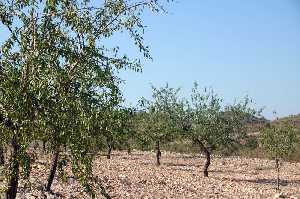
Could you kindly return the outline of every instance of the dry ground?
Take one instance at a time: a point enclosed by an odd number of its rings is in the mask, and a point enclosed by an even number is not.
[[[133,151],[132,155],[128,155],[124,152],[113,152],[112,159],[108,160],[102,156],[97,157],[94,163],[94,175],[100,178],[112,198],[181,198],[273,198],[277,192],[275,180],[276,174],[274,167],[274,162],[268,160],[256,159],[246,159],[237,157],[219,158],[216,157],[212,159],[212,163],[209,169],[209,178],[203,178],[202,169],[204,162],[204,158],[200,156],[162,152],[162,165],[159,167],[155,166],[155,154],[150,152],[145,152]],[[54,193],[43,196],[41,189],[47,178],[46,174],[49,169],[49,162],[45,158],[36,162],[30,179],[33,190],[24,187],[24,182],[21,182],[20,192],[17,197],[22,198],[89,198],[82,190],[78,182],[71,177],[69,177],[66,183],[56,178],[52,187]],[[285,162],[282,166],[281,171],[281,192],[287,197],[300,198],[300,163],[289,163]]]

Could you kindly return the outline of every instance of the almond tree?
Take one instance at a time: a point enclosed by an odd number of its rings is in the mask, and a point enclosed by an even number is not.
[[[105,110],[101,111],[98,118],[95,124],[98,127],[94,130],[96,131],[95,133],[101,143],[101,139],[102,141],[103,139],[106,144],[107,148],[107,159],[110,159],[113,148],[120,142],[126,142],[128,141],[124,140],[124,136],[127,132],[129,123],[129,120],[126,109],[119,106],[115,106],[115,107]],[[121,143],[119,144],[123,144],[125,143]]]
[[[141,64],[139,59],[131,59],[119,53],[119,45],[112,48],[103,45],[103,41],[110,38],[117,32],[127,32],[145,58],[151,58],[148,47],[144,45],[143,40],[144,27],[140,15],[145,8],[158,12],[162,9],[157,0],[132,1],[118,0],[109,0],[95,3],[89,0],[72,1],[56,0],[36,0],[20,1],[9,0],[0,2],[0,25],[5,27],[9,34],[1,47],[0,54],[0,119],[3,144],[10,144],[12,148],[12,156],[10,162],[10,174],[8,184],[7,198],[16,198],[19,175],[19,167],[30,143],[34,140],[44,140],[47,136],[54,152],[53,161],[46,190],[50,189],[55,172],[59,153],[59,149],[62,144],[67,144],[72,154],[73,172],[89,191],[87,181],[91,173],[91,159],[88,152],[91,135],[90,131],[92,123],[90,113],[95,113],[104,104],[100,101],[104,98],[114,99],[119,80],[116,76],[116,71],[127,68],[136,71],[141,71]]]
[[[204,153],[206,160],[203,172],[205,177],[208,177],[208,168],[211,162],[211,153],[219,149],[229,148],[240,143],[246,136],[246,123],[249,118],[257,113],[255,110],[249,107],[250,102],[248,98],[241,102],[233,105],[228,105],[226,106],[222,105],[222,99],[211,89],[204,89],[203,94],[199,89],[197,84],[195,83],[193,90],[192,88],[191,100],[186,111],[187,116],[183,126],[185,131],[185,135],[193,141],[198,144],[202,153]]]
[[[156,163],[159,167],[160,163],[161,151],[161,144],[172,141],[176,137],[178,137],[180,129],[177,122],[179,117],[179,112],[182,107],[182,103],[178,96],[179,89],[170,88],[167,84],[164,88],[158,88],[152,87],[153,91],[152,100],[148,100],[144,99],[140,102],[144,110],[138,114],[137,119],[138,128],[137,132],[140,133],[139,137],[144,140],[144,143],[151,143],[155,144],[156,156]]]
[[[114,126],[114,142],[116,146],[122,149],[127,149],[128,154],[131,154],[132,144],[137,134],[136,134],[134,122],[135,122],[135,112],[134,108],[126,107],[120,107],[117,112],[118,116],[117,122]]]
[[[298,141],[298,140],[295,127],[287,123],[280,123],[276,124],[270,124],[265,127],[261,132],[260,137],[260,141],[264,150],[273,158],[275,159],[277,174],[277,189],[279,190],[280,181],[279,172],[279,161],[280,159],[284,159],[290,156],[296,149],[296,145]]]

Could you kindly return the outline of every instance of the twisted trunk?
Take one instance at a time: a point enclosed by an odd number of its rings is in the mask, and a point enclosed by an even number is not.
[[[12,153],[10,169],[11,171],[8,187],[8,189],[6,193],[6,198],[9,199],[15,199],[16,197],[18,187],[19,173],[19,162],[17,158],[17,157],[19,150],[19,145],[17,142],[16,138],[13,138],[12,143],[11,141],[12,147]]]
[[[131,148],[130,143],[127,148],[127,151],[128,155],[131,155]]]
[[[46,141],[43,141],[43,152],[46,153]]]
[[[15,134],[11,142],[12,148],[12,154],[10,162],[10,178],[8,184],[8,188],[6,192],[6,198],[9,199],[15,199],[17,194],[18,185],[19,175],[19,162],[17,158],[19,151],[20,146],[19,145],[17,141],[16,135]],[[19,128],[13,124],[12,120],[8,119],[10,118],[5,118],[3,114],[1,112],[0,115],[0,123],[4,125],[7,128],[12,130],[16,130]],[[1,160],[3,157],[3,161],[4,163],[4,159],[3,152],[4,154],[3,147],[1,147],[1,148]]]
[[[158,141],[156,141],[156,162],[157,166],[160,166],[161,163],[160,162],[161,153],[160,148],[160,142]]]
[[[51,166],[50,172],[48,178],[47,184],[45,188],[45,189],[48,193],[51,189],[51,186],[54,179],[55,174],[57,169],[58,160],[59,156],[59,149],[56,149],[56,150],[53,156]]]
[[[131,155],[132,148],[131,147],[131,142],[132,144],[131,140],[127,140],[126,144],[127,146],[127,151],[128,155]]]
[[[276,163],[277,177],[277,190],[279,190],[280,183],[279,172],[279,159],[277,158],[275,159]]]
[[[204,177],[208,177],[208,166],[209,168],[211,161],[210,163],[211,159],[211,154],[210,152],[199,139],[196,139],[196,141],[198,144],[201,150],[204,154],[206,158],[206,160],[203,171]]]
[[[107,159],[111,159],[112,146],[112,142],[111,139],[107,138],[108,151],[107,152]]]
[[[3,146],[0,146],[0,167],[2,164],[3,166],[5,162],[4,155],[4,150]]]

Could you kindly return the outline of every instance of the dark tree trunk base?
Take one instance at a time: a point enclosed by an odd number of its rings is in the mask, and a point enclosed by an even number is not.
[[[128,146],[127,151],[128,155],[131,155],[131,148],[132,147]]]
[[[16,139],[14,138],[12,141],[12,148],[13,148],[11,160],[11,174],[8,186],[8,189],[6,193],[6,198],[9,199],[15,199],[17,194],[18,185],[19,175],[19,162],[17,158],[18,153],[19,149],[19,146]]]
[[[51,186],[54,179],[57,168],[59,155],[59,150],[56,150],[53,156],[52,160],[51,167],[48,179],[47,184],[45,188],[45,191],[49,192],[51,190]]]
[[[201,150],[204,154],[206,158],[206,160],[203,171],[204,177],[208,177],[208,169],[210,165],[211,161],[211,157],[209,156],[211,156],[210,152],[199,139],[196,139],[196,141],[200,147]]]
[[[157,166],[160,166],[161,165],[160,161],[161,153],[160,148],[160,144],[158,140],[156,143],[156,162]]]
[[[277,158],[275,159],[276,163],[277,177],[277,190],[280,190],[280,184],[279,171],[279,159]]]
[[[107,159],[111,159],[111,155],[112,149],[111,143],[110,145],[109,143],[107,155]]]
[[[210,156],[210,152],[205,148],[204,152],[206,157],[206,162],[204,166],[204,177],[208,177],[208,168],[210,165],[210,158],[211,160]]]
[[[46,153],[46,143],[47,142],[43,141],[43,152]]]
[[[111,159],[112,145],[112,138],[108,137],[106,139],[108,149],[107,154],[107,159]]]
[[[0,165],[4,165],[5,164],[4,151],[3,147],[1,145],[0,150]]]

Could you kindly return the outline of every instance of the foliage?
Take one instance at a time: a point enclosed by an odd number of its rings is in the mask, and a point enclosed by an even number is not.
[[[296,149],[296,145],[298,141],[297,135],[296,132],[295,127],[285,122],[277,124],[268,126],[263,129],[260,135],[260,141],[263,148],[271,157],[276,158],[288,158]]]
[[[158,141],[163,142],[169,142],[175,138],[179,136],[180,129],[178,125],[179,118],[182,107],[182,103],[178,97],[179,89],[170,88],[167,84],[165,87],[159,88],[152,87],[153,91],[152,100],[148,100],[144,98],[140,102],[143,109],[137,116],[138,132],[141,134],[138,136],[146,142],[151,143]]]
[[[192,90],[191,99],[186,102],[186,108],[183,109],[183,116],[180,121],[183,131],[183,135],[198,145],[202,153],[204,153],[206,157],[206,162],[204,166],[204,176],[208,178],[208,168],[210,164],[211,154],[215,150],[224,151],[227,153],[237,150],[238,146],[247,138],[246,129],[247,131],[246,124],[249,119],[255,116],[258,112],[250,107],[250,100],[246,97],[244,101],[230,105],[223,106],[223,99],[218,96],[212,89],[204,89],[203,94],[200,90],[196,82]]]
[[[271,157],[275,158],[277,173],[277,189],[279,190],[280,185],[279,168],[279,159],[283,159],[289,157],[296,149],[296,145],[298,141],[298,139],[296,135],[296,131],[295,127],[285,122],[282,122],[275,125],[267,125],[262,131],[260,135],[260,140],[263,148]]]
[[[199,90],[198,86],[195,82],[194,88],[192,89],[191,100],[188,111],[191,125],[190,130],[186,132],[188,137],[192,139],[200,140],[205,146],[212,150],[224,148],[228,148],[240,143],[241,140],[246,138],[246,123],[248,119],[257,113],[254,109],[249,107],[250,101],[248,98],[241,102],[226,106],[222,105],[223,101],[212,89],[204,89],[203,93]]]
[[[107,145],[112,145],[108,147],[117,147],[119,148],[128,147],[129,143],[131,139],[135,134],[135,130],[133,127],[133,116],[134,112],[132,108],[127,108],[119,106],[115,106],[115,107],[99,111],[96,116],[93,120],[93,136],[96,141],[96,147],[98,150],[108,146],[103,145],[104,142]]]
[[[149,48],[143,44],[144,27],[142,23],[141,14],[144,9],[148,8],[156,13],[162,9],[157,0],[141,1],[132,1],[128,2],[123,0],[96,2],[85,0],[80,1],[32,0],[30,1],[0,1],[0,21],[10,33],[1,47],[0,56],[0,98],[1,122],[5,125],[0,127],[2,132],[1,141],[5,144],[14,143],[15,153],[15,163],[22,160],[30,143],[34,140],[49,140],[53,150],[57,150],[61,144],[68,145],[72,156],[73,172],[77,174],[81,182],[86,186],[91,172],[91,162],[92,158],[89,154],[93,138],[91,132],[93,125],[94,119],[98,112],[104,109],[112,109],[117,103],[119,96],[119,81],[116,72],[121,69],[141,70],[141,63],[139,59],[131,59],[127,56],[119,53],[119,46],[109,48],[103,45],[103,41],[118,32],[128,32],[129,36],[145,58],[150,58]],[[18,169],[18,164],[15,164],[14,176],[17,181]],[[11,125],[6,125],[8,120]]]

